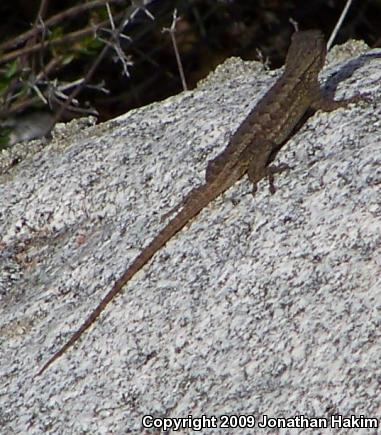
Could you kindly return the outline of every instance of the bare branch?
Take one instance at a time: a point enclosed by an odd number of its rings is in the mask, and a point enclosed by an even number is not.
[[[90,80],[92,76],[101,62],[105,56],[109,48],[109,44],[105,44],[103,48],[95,60],[84,78],[81,86],[77,86],[73,91],[68,97],[65,103],[61,106],[60,110],[56,113],[52,122],[49,128],[49,132],[53,128],[56,122],[61,118],[62,114],[66,111],[70,104],[73,99],[80,93],[82,89]],[[121,34],[124,24],[126,17],[130,16],[132,6],[130,6],[122,18],[120,26],[114,30]],[[102,26],[96,26],[98,29]]]
[[[347,13],[352,2],[352,0],[347,0],[347,2],[332,33],[327,44],[327,49],[328,51],[331,47],[333,42],[336,37],[339,30],[342,24]]]
[[[101,29],[104,31],[111,34],[110,39],[106,40],[98,36],[98,38],[106,44],[110,46],[116,53],[116,57],[115,61],[119,60],[122,64],[124,73],[126,77],[130,76],[128,69],[134,63],[131,61],[132,57],[126,55],[120,44],[120,39],[122,38],[131,41],[130,37],[120,32],[124,28],[126,21],[120,26],[120,30],[116,29],[114,21],[109,4],[106,4],[108,14],[110,22],[111,29]]]
[[[44,25],[46,29],[72,16],[76,16],[81,13],[93,8],[100,6],[102,6],[107,3],[111,3],[120,2],[120,0],[97,0],[70,8],[45,20]],[[36,33],[41,31],[43,29],[33,27],[33,28],[10,40],[6,41],[0,45],[0,51],[4,51],[11,48],[19,45],[28,39]]]
[[[5,63],[18,57],[27,54],[35,52],[43,48],[53,47],[64,44],[73,42],[80,39],[84,36],[94,33],[94,27],[96,30],[108,24],[109,20],[105,20],[95,25],[89,26],[83,29],[69,33],[59,38],[46,42],[38,43],[30,47],[25,47],[3,55],[0,59],[0,64]],[[123,15],[121,12],[117,17]]]
[[[178,49],[176,40],[175,36],[176,30],[176,24],[179,19],[180,21],[180,17],[177,17],[177,9],[175,8],[173,12],[173,19],[170,28],[164,28],[163,27],[162,32],[168,32],[170,35],[172,42],[175,54],[178,67],[182,83],[183,89],[184,91],[188,90],[183,68],[180,56]]]

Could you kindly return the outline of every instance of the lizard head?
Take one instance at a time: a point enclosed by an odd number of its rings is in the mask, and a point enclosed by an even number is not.
[[[296,32],[292,35],[291,44],[286,58],[285,67],[285,72],[294,72],[297,70],[300,75],[311,70],[318,71],[323,67],[325,61],[326,51],[326,45],[323,34],[320,30],[309,30],[307,31]]]

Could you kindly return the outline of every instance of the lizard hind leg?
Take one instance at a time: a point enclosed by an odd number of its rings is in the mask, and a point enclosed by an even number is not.
[[[290,169],[290,168],[287,164],[283,163],[283,164],[276,165],[272,165],[267,167],[267,174],[269,185],[269,190],[272,195],[276,192],[276,190],[274,184],[274,175],[285,171]]]
[[[253,197],[257,190],[257,184],[262,178],[269,177],[270,186],[274,178],[272,177],[270,168],[268,165],[268,161],[272,151],[275,147],[275,144],[270,141],[266,140],[260,140],[252,143],[244,150],[243,155],[243,159],[248,160],[248,167],[246,172],[249,180],[253,184],[252,191]]]
[[[263,169],[263,173],[261,174],[256,171],[256,167],[249,167],[247,173],[249,180],[253,183],[252,192],[253,197],[257,190],[257,184],[260,179],[267,177],[269,185],[269,190],[271,194],[274,194],[276,191],[274,184],[274,175],[282,172],[291,168],[286,164],[281,164],[279,165],[273,165],[267,166]],[[257,176],[261,175],[260,178]]]

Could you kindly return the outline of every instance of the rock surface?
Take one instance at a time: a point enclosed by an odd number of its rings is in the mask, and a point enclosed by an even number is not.
[[[182,418],[216,417],[217,427],[201,433],[248,433],[250,429],[221,429],[220,415],[252,415],[258,420],[267,417],[318,417],[329,420],[331,415],[375,417],[380,415],[381,342],[380,337],[381,299],[380,163],[381,155],[380,49],[360,54],[344,47],[339,61],[323,70],[322,83],[335,90],[336,99],[366,92],[373,100],[329,113],[317,112],[283,148],[276,160],[290,164],[291,170],[276,177],[277,192],[272,196],[263,180],[254,199],[246,178],[205,209],[189,226],[179,233],[130,283],[83,338],[40,377],[34,378],[39,367],[68,339],[145,244],[161,229],[161,218],[194,186],[202,182],[206,161],[218,153],[258,99],[281,72],[267,72],[259,64],[230,59],[195,90],[131,112],[108,123],[86,128],[62,127],[50,143],[24,155],[12,166],[12,155],[2,156],[0,183],[0,433],[24,433],[143,433],[142,416]],[[348,433],[348,429],[334,428],[323,433]],[[240,424],[250,424],[253,420],[242,418]],[[356,434],[375,431],[356,429]]]

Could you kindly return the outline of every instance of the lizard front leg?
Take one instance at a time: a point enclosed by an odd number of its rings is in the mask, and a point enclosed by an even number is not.
[[[311,108],[315,110],[321,110],[326,112],[330,112],[342,107],[346,107],[352,103],[357,103],[362,101],[369,102],[371,101],[369,95],[360,94],[355,96],[340,100],[335,100],[331,97],[326,94],[317,84],[312,93],[313,95],[311,104]]]

